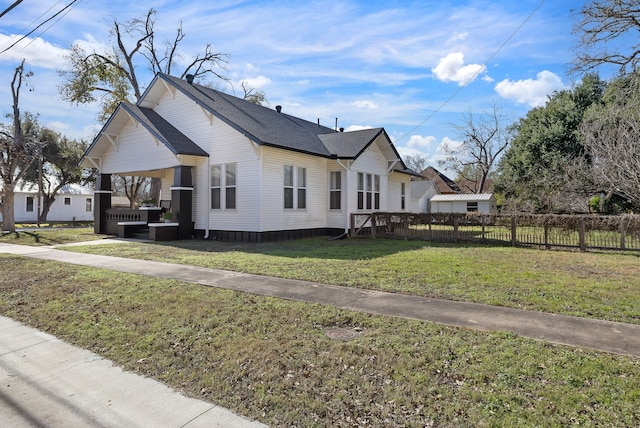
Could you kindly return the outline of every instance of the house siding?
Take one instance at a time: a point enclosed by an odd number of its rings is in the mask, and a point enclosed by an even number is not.
[[[93,209],[87,213],[86,209],[86,200],[91,198],[91,207],[93,208],[94,199],[92,194],[59,194],[48,212],[47,221],[87,221],[93,221]],[[17,222],[37,222],[37,214],[38,210],[37,193],[20,192],[16,192],[14,198],[14,220]],[[33,197],[33,211],[27,211],[27,197]],[[71,205],[64,205],[64,198],[70,198]],[[2,215],[0,212],[0,221],[2,221]]]
[[[143,126],[138,126],[130,121],[125,126],[119,135],[117,148],[111,145],[105,150],[101,167],[101,172],[115,174],[136,171],[154,170],[176,166],[179,163],[173,153],[156,140]]]
[[[326,159],[269,147],[263,147],[262,168],[262,193],[261,197],[262,213],[261,229],[265,231],[322,228],[327,227],[328,195],[328,172]],[[284,165],[306,168],[306,209],[284,209]]]

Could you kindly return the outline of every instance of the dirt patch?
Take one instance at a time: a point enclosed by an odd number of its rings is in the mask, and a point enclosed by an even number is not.
[[[325,331],[325,334],[330,338],[334,340],[345,341],[351,340],[357,338],[363,334],[362,329],[356,328],[335,327]]]

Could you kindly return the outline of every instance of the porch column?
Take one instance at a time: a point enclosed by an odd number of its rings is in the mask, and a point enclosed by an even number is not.
[[[99,174],[96,180],[94,195],[94,233],[99,234],[107,233],[107,210],[111,208],[111,198],[112,194],[111,185],[111,174]]]
[[[193,185],[192,182],[192,167],[183,165],[174,167],[174,181],[171,190],[171,206],[174,217],[176,217],[179,224],[178,233],[178,239],[191,239],[193,233],[192,214]]]

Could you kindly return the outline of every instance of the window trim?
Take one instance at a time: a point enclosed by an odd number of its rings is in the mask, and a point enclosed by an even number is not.
[[[365,210],[372,211],[380,210],[381,194],[380,190],[381,188],[381,176],[376,174],[362,172],[358,172],[357,201],[357,209],[363,211]]]
[[[284,210],[288,211],[295,210],[303,211],[307,209],[307,168],[289,164],[284,164],[282,169],[283,173],[283,201],[282,205]]]
[[[330,171],[329,178],[329,209],[335,211],[342,211],[342,171]],[[336,202],[338,206],[333,206],[334,202]],[[338,177],[338,179],[334,179],[334,177]]]
[[[35,198],[32,196],[26,196],[26,199],[25,212],[34,212],[35,202]]]
[[[238,170],[237,163],[228,163],[211,165],[209,172],[210,176],[209,183],[210,200],[209,207],[209,211],[230,211],[237,210],[238,199]],[[229,184],[229,172],[233,169],[233,184]],[[229,204],[231,194],[233,197],[233,204]],[[217,170],[217,177],[214,173],[214,170]],[[233,188],[233,195],[231,191]],[[214,196],[214,190],[216,193]]]

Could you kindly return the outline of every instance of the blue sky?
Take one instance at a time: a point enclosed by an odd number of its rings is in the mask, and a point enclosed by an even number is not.
[[[39,114],[42,123],[71,137],[91,140],[100,127],[96,120],[98,105],[74,106],[60,99],[57,88],[61,81],[56,71],[67,67],[63,55],[74,41],[101,51],[110,46],[108,29],[114,18],[121,22],[144,17],[150,6],[157,10],[156,41],[171,39],[181,21],[186,36],[181,45],[182,61],[187,62],[210,43],[215,51],[230,54],[224,73],[231,79],[231,86],[218,83],[220,89],[242,96],[241,81],[265,91],[269,106],[282,105],[284,112],[331,127],[337,125],[347,130],[384,126],[401,154],[421,154],[436,167],[442,142],[453,144],[460,139],[450,124],[460,123],[466,113],[480,114],[494,103],[516,118],[544,102],[549,93],[574,85],[579,77],[567,75],[576,38],[570,32],[577,16],[570,11],[579,9],[584,1],[519,0],[421,1],[334,0],[326,1],[176,1],[136,2],[116,0],[78,0],[61,19],[42,26],[36,33],[0,55],[0,94],[2,114],[11,112],[10,82],[16,65],[25,57],[28,69],[33,71],[29,92],[22,91],[21,110]],[[23,2],[0,19],[0,52],[72,0],[32,0]],[[153,77],[141,69],[145,85]],[[14,1],[1,0],[2,11]]]

